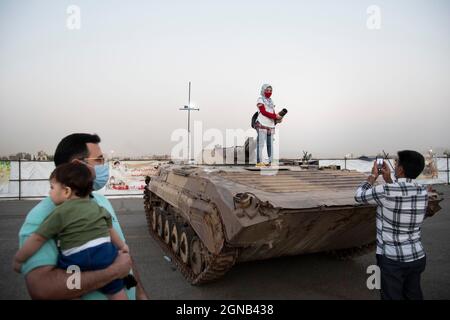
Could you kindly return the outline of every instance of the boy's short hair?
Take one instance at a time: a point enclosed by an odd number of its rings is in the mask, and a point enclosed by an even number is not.
[[[398,151],[398,165],[402,167],[405,173],[406,178],[415,179],[420,175],[423,170],[425,166],[425,160],[422,154],[415,151],[409,150]]]
[[[62,164],[54,169],[50,176],[50,180],[54,179],[59,183],[68,187],[72,189],[76,196],[81,197],[87,197],[93,190],[93,181],[94,179],[92,171],[84,164],[80,162],[69,162],[71,163]]]

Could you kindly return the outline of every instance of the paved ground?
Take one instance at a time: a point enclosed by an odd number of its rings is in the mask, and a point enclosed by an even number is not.
[[[137,262],[144,285],[153,299],[378,299],[378,292],[368,290],[366,286],[366,268],[375,262],[374,253],[350,261],[339,261],[324,254],[317,254],[282,258],[236,265],[221,281],[200,287],[191,286],[184,279],[163,256],[162,251],[147,234],[142,199],[120,199],[112,201],[117,212],[133,255]],[[438,190],[444,193],[445,200],[441,203],[443,208],[438,215],[426,221],[423,228],[423,240],[428,256],[427,268],[423,276],[422,284],[425,297],[429,299],[450,299],[450,186],[439,186]],[[15,274],[11,269],[11,259],[18,247],[17,234],[28,210],[35,205],[37,201],[0,201],[0,299],[29,299],[22,276]]]

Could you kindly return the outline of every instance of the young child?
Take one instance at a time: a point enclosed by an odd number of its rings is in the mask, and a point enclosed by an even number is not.
[[[38,251],[48,239],[55,238],[60,249],[57,264],[58,268],[66,269],[72,265],[76,265],[83,271],[104,269],[114,262],[119,250],[129,252],[128,246],[121,239],[112,226],[111,214],[91,200],[89,196],[93,189],[93,174],[87,166],[80,162],[74,162],[58,166],[52,173],[50,177],[51,190],[50,197],[57,206],[38,228],[26,241],[14,257],[14,271],[20,272],[22,264]],[[123,279],[116,279],[99,290],[113,300],[124,300],[128,299],[124,289],[124,283]]]

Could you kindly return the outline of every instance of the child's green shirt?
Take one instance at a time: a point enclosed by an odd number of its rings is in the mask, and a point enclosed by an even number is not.
[[[110,236],[109,230],[112,226],[111,216],[108,211],[88,198],[80,198],[66,201],[54,209],[52,213],[48,216],[35,232],[40,235],[48,239],[54,238],[59,242],[61,251],[81,246],[89,241],[99,238]]]

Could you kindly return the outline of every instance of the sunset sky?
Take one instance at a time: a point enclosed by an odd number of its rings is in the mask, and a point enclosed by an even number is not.
[[[286,107],[289,111],[279,130],[280,152],[283,157],[297,157],[304,149],[319,157],[341,157],[347,154],[376,154],[382,150],[450,148],[450,2],[446,0],[346,1],[128,1],[96,0],[48,1],[0,0],[0,156],[25,151],[34,153],[42,149],[52,154],[61,137],[74,132],[99,133],[104,151],[114,150],[116,154],[133,156],[170,153],[175,143],[170,139],[174,130],[186,127],[186,113],[177,110],[187,103],[188,82],[192,80],[192,103],[201,110],[192,114],[192,121],[201,121],[204,129],[248,129],[262,83],[273,84],[273,99],[278,109]],[[380,29],[368,29],[367,20],[372,16],[366,10],[375,4],[381,12]],[[80,8],[80,29],[67,28],[70,4]]]

